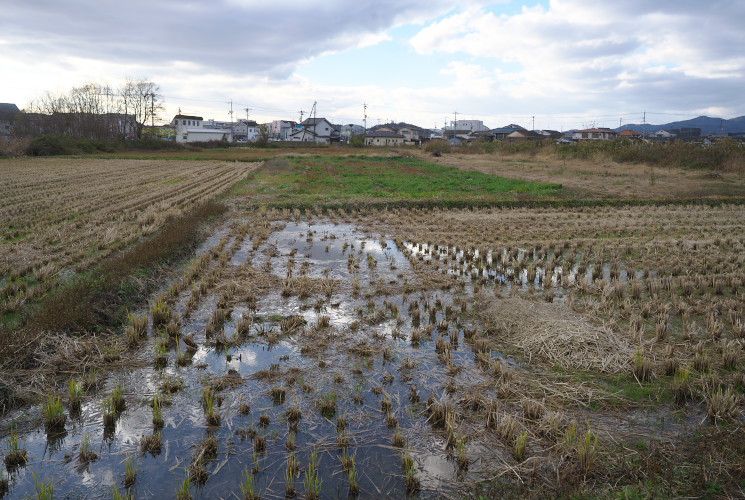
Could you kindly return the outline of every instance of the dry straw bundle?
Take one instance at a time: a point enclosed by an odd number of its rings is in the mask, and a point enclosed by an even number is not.
[[[512,297],[502,300],[491,297],[482,297],[478,309],[482,311],[483,319],[493,325],[499,340],[512,344],[522,350],[528,359],[537,358],[570,369],[591,370],[609,373],[626,373],[634,351],[632,346],[627,339],[606,325],[597,325],[587,317],[570,310],[565,305],[528,300],[517,297]]]

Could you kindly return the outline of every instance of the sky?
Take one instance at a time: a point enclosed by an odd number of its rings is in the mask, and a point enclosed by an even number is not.
[[[179,112],[229,121],[232,100],[233,119],[248,117],[259,122],[281,119],[298,121],[301,109],[306,117],[316,102],[316,115],[340,123],[362,123],[366,104],[367,126],[399,120],[430,128],[439,127],[455,119],[481,120],[491,128],[516,123],[527,128],[563,130],[596,126],[616,127],[625,123],[664,123],[705,115],[730,119],[745,114],[745,0],[639,0],[609,1],[575,0],[498,1],[388,0],[275,0],[146,0],[0,0],[0,102],[12,102],[23,108],[48,93],[60,93],[89,82],[120,86],[128,79],[146,79],[157,83],[164,100],[163,124]]]

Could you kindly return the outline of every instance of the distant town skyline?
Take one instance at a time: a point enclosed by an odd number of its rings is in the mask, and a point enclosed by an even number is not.
[[[117,87],[127,78],[147,78],[159,85],[166,105],[160,121],[167,122],[179,111],[208,119],[229,120],[232,100],[233,119],[248,117],[259,122],[281,119],[297,120],[317,102],[317,114],[337,123],[363,123],[363,103],[367,104],[368,126],[391,121],[405,121],[429,128],[441,127],[455,119],[480,120],[492,128],[515,123],[527,128],[563,130],[593,126],[615,128],[626,123],[646,123],[666,123],[704,115],[730,118],[745,115],[745,62],[740,49],[745,43],[745,1],[661,1],[589,2],[578,0],[470,2],[458,4],[437,0],[379,0],[375,2],[301,2],[293,0],[274,5],[243,0],[217,0],[210,2],[113,2],[5,0],[0,25],[1,102],[13,102],[22,108],[48,92],[63,92],[87,82],[105,82]]]

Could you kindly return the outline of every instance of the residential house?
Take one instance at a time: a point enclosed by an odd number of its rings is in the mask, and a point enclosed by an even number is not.
[[[12,135],[14,119],[20,112],[19,108],[14,103],[0,103],[0,137],[8,139]]]
[[[561,139],[563,135],[562,132],[561,132],[554,130],[536,130],[535,132],[543,136],[544,139],[552,139],[557,140]]]
[[[676,137],[677,135],[676,131],[672,130],[660,130],[656,131],[652,134],[655,138],[662,139],[672,139]]]
[[[451,121],[450,129],[467,130],[471,132],[482,132],[490,129],[484,125],[483,121],[479,120],[459,120],[455,121]]]
[[[541,140],[546,139],[546,136],[533,131],[525,130],[515,130],[506,136],[505,140],[512,142],[519,142],[537,140]]]
[[[186,115],[178,114],[173,119],[170,125],[175,129],[176,135],[176,142],[183,143],[217,141],[230,141],[232,137],[230,128],[224,128],[212,120],[206,123],[201,116]]]
[[[574,140],[580,141],[589,140],[608,140],[616,138],[617,134],[614,130],[607,128],[591,128],[582,130],[574,131],[573,136]]]
[[[492,134],[493,138],[497,140],[504,139],[510,134],[518,130],[526,130],[525,128],[515,124],[511,124],[506,126],[498,128],[491,129],[489,132]]]
[[[395,132],[387,131],[377,130],[368,132],[365,137],[365,145],[376,146],[403,146],[405,139],[403,135]]]
[[[487,130],[483,131],[472,132],[470,135],[474,137],[478,140],[484,142],[493,142],[495,139],[495,137],[491,130]]]
[[[292,133],[296,130],[298,125],[296,121],[280,120],[274,120],[269,124],[270,130],[270,137],[276,141],[289,141]]]
[[[258,138],[259,132],[259,125],[254,120],[239,120],[233,127],[233,140],[236,142],[254,142]]]
[[[379,132],[390,132],[402,135],[404,138],[404,145],[421,145],[423,140],[428,140],[430,136],[429,132],[422,128],[408,123],[401,122],[399,123],[392,123],[380,125],[371,128],[372,131]]]
[[[624,129],[618,133],[618,138],[625,139],[631,139],[633,140],[638,139],[642,139],[642,133],[629,129]]]
[[[296,129],[289,136],[289,141],[300,142],[313,142],[319,144],[330,144],[334,135],[333,125],[329,121],[324,118],[308,118],[298,125]]]
[[[449,141],[451,145],[455,146],[463,144],[469,144],[479,140],[479,138],[475,133],[470,130],[450,129],[444,129],[443,134],[444,138]]]

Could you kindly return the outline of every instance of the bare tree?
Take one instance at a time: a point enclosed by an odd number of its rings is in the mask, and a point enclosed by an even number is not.
[[[56,134],[96,139],[119,137],[142,137],[144,127],[149,124],[153,124],[157,114],[164,110],[159,87],[155,83],[145,80],[127,80],[123,87],[117,93],[109,84],[95,83],[87,83],[73,88],[67,93],[56,94],[48,93],[30,104],[19,117],[16,130],[21,135]]]
[[[126,115],[131,115],[134,119],[136,123],[136,134],[137,138],[141,138],[143,133],[143,129],[148,123],[153,124],[159,113],[164,110],[159,86],[152,82],[144,80],[129,80],[129,78],[120,92],[122,107],[122,112]]]

